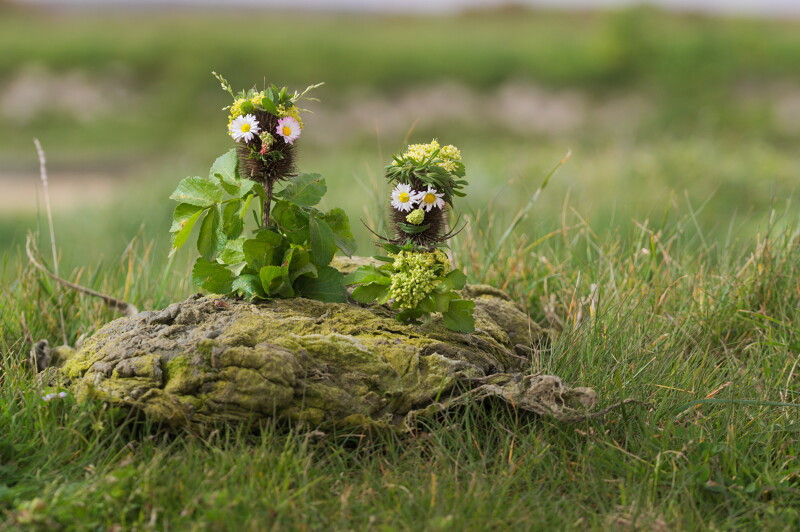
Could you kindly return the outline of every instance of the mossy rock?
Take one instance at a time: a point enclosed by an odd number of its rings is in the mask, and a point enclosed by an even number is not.
[[[142,411],[150,420],[176,427],[206,428],[221,423],[258,424],[271,418],[306,423],[313,427],[383,427],[406,430],[417,416],[430,414],[473,398],[498,397],[524,409],[565,419],[579,415],[569,404],[591,406],[596,401],[594,392],[587,388],[570,389],[555,376],[529,375],[531,348],[542,331],[503,293],[490,287],[469,286],[464,294],[476,301],[476,332],[467,335],[446,330],[438,319],[424,326],[406,326],[395,320],[393,311],[383,306],[325,303],[304,299],[273,300],[256,304],[211,296],[196,296],[163,309],[112,321],[87,340],[61,369],[61,375],[79,400],[95,399]]]

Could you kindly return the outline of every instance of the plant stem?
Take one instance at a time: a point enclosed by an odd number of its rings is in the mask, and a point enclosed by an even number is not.
[[[269,222],[271,206],[271,202],[273,193],[273,181],[268,179],[266,183],[266,194],[267,198],[264,202],[263,208],[263,212],[262,227],[269,227]]]

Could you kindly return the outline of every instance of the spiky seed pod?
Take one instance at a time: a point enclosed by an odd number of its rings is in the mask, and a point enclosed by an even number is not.
[[[392,242],[400,245],[408,241],[413,242],[416,246],[427,249],[432,249],[448,239],[448,226],[447,205],[443,208],[434,208],[424,213],[424,220],[419,224],[412,224],[407,221],[408,212],[401,212],[389,205],[388,207],[390,212],[389,218],[395,233],[395,238]],[[421,191],[427,189],[419,180],[413,179],[411,185],[413,190]]]
[[[240,162],[241,173],[246,177],[262,184],[271,196],[272,187],[279,181],[289,179],[295,176],[295,148],[293,144],[288,144],[281,138],[276,138],[274,143],[270,148],[270,152],[277,152],[281,155],[272,156],[267,163],[257,156],[262,147],[261,137],[256,136],[248,143],[238,145],[237,152]],[[258,121],[261,130],[274,135],[276,130],[279,118],[265,111],[256,109],[253,113]]]

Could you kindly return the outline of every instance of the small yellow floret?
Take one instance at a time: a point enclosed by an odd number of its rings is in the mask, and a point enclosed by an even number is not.
[[[249,123],[245,123],[241,125],[241,131],[245,133],[249,132],[251,128],[251,126]]]
[[[423,209],[416,209],[410,213],[406,217],[406,221],[414,225],[420,225],[424,221],[425,213]]]
[[[461,162],[461,153],[459,149],[452,145],[441,147],[437,140],[433,139],[429,144],[415,144],[409,145],[405,153],[402,154],[402,158],[408,159],[416,163],[421,163],[430,158],[435,151],[439,150],[437,157],[438,161],[434,164],[450,172],[456,171],[457,164]],[[397,165],[396,161],[391,164]]]

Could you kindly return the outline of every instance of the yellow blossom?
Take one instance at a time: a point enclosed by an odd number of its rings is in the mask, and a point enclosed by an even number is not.
[[[459,149],[452,145],[441,147],[437,139],[433,139],[429,144],[415,144],[409,145],[405,153],[403,153],[402,158],[408,159],[416,163],[421,163],[431,157],[436,150],[440,150],[437,156],[438,161],[434,164],[450,172],[454,172],[461,161],[461,153]],[[396,161],[391,164],[397,165]]]

